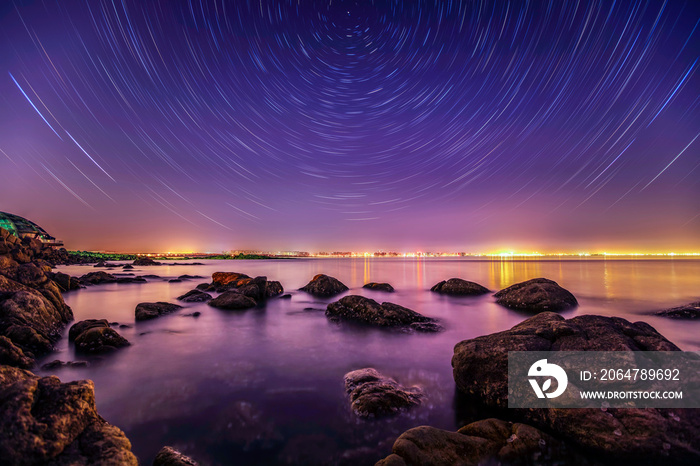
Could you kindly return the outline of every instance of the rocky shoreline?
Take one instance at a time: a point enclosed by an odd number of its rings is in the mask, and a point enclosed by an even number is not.
[[[575,296],[551,280],[537,278],[513,285],[493,294],[496,304],[533,315],[509,330],[462,341],[455,346],[452,364],[457,397],[497,413],[498,417],[476,420],[453,432],[426,426],[413,427],[397,437],[390,455],[376,463],[382,465],[431,464],[594,464],[625,459],[654,464],[696,464],[700,459],[700,415],[695,410],[651,409],[551,409],[507,410],[507,351],[550,350],[605,351],[679,351],[678,347],[644,322],[630,322],[626,319],[583,315],[567,319],[555,313],[577,307]],[[109,424],[96,412],[94,386],[90,380],[62,383],[56,376],[38,377],[30,372],[38,357],[51,353],[56,343],[74,316],[61,295],[81,287],[113,283],[144,283],[161,277],[128,275],[134,267],[159,265],[150,259],[139,259],[130,266],[119,265],[126,273],[91,272],[76,278],[52,270],[53,266],[67,260],[65,250],[53,250],[34,240],[21,240],[0,228],[0,459],[8,464],[138,464],[128,439],[120,429]],[[325,311],[328,320],[402,331],[437,332],[444,329],[439,321],[397,304],[351,294],[349,288],[334,277],[318,274],[298,292],[328,300]],[[348,398],[348,410],[364,422],[408,413],[430,398],[430,393],[368,367],[359,367],[347,373],[342,381]],[[280,282],[233,272],[216,272],[209,283],[202,283],[176,300],[210,305],[213,312],[240,312],[265,306],[269,299],[291,299]],[[72,324],[67,336],[77,353],[88,355],[120,351],[131,344],[106,319],[90,319]],[[430,291],[448,296],[440,299],[468,300],[492,292],[477,283],[453,278],[437,283]],[[134,321],[172,318],[169,314],[197,316],[201,313],[182,314],[180,305],[163,301],[139,304],[134,311]],[[156,456],[154,465],[193,465],[198,463],[170,447],[163,447]],[[698,302],[658,313],[669,317],[693,319]],[[389,283],[368,282],[363,288],[374,294],[396,292]],[[55,361],[51,367],[88,365],[87,361]],[[178,282],[202,278],[182,275]]]

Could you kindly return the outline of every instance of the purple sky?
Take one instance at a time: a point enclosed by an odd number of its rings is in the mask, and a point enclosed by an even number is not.
[[[256,249],[275,250],[443,250],[477,252],[511,249],[523,251],[700,251],[700,82],[698,76],[700,2],[694,1],[375,2],[365,1],[119,1],[61,2],[48,0],[3,2],[0,13],[0,209],[37,222],[72,248],[139,251]]]

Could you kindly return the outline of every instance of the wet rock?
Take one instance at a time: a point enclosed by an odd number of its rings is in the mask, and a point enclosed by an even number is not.
[[[228,285],[239,286],[237,283],[244,279],[249,279],[250,277],[245,274],[233,272],[216,272],[212,274],[212,284],[216,287],[224,287]]]
[[[79,279],[64,273],[56,272],[50,276],[62,292],[66,292],[74,290],[81,288],[80,287]]]
[[[431,291],[442,294],[458,296],[476,296],[485,294],[490,292],[489,290],[481,285],[474,282],[468,281],[458,278],[451,278],[448,280],[439,282],[431,288]]]
[[[280,295],[280,299],[292,299],[292,295],[290,294],[285,294],[281,296]]]
[[[141,277],[118,277],[117,279],[117,283],[121,284],[132,283],[147,283],[147,280]]]
[[[0,402],[0,457],[4,464],[22,465],[37,464],[74,465],[101,464],[138,465],[137,460],[131,451],[131,444],[122,431],[106,422],[96,411],[94,395],[94,384],[90,381],[80,381],[64,383],[54,376],[40,378],[29,372],[7,366],[0,366],[0,384],[2,391]]]
[[[463,341],[456,345],[452,359],[453,373],[457,388],[474,402],[493,408],[506,408],[508,393],[508,369],[507,356],[509,351],[679,351],[678,347],[665,338],[649,325],[643,322],[632,323],[622,318],[585,315],[566,320],[556,313],[543,312],[506,331]],[[644,409],[554,409],[506,410],[513,416],[534,426],[554,432],[562,439],[609,457],[632,461],[692,463],[697,461],[700,450],[700,414],[694,409]]]
[[[677,319],[696,319],[700,318],[700,301],[687,304],[688,305],[681,306],[659,311],[655,313],[657,315]]]
[[[395,380],[382,375],[373,368],[364,368],[347,373],[344,377],[345,388],[349,396],[353,411],[360,417],[378,416],[392,414],[404,409],[420,404],[423,397],[421,390],[417,387],[406,388],[398,384]]]
[[[178,283],[183,281],[180,279],[171,279],[167,281],[170,283]]]
[[[247,279],[245,284],[237,288],[237,292],[246,296],[252,299],[256,302],[261,302],[267,299],[267,277],[263,276],[259,276],[252,279]]]
[[[154,261],[154,260],[147,257],[141,257],[133,261],[132,265],[135,266],[152,266],[161,265],[161,263],[159,262]]]
[[[198,275],[189,275],[185,274],[185,275],[178,276],[177,278],[181,280],[197,279],[201,279],[205,277],[203,277]]]
[[[369,282],[362,287],[364,288],[374,290],[376,291],[393,292],[395,291],[393,287],[389,283],[385,283]]]
[[[142,275],[141,278],[148,279],[160,279],[161,277],[157,275],[151,274],[145,274],[147,275]]]
[[[91,328],[109,328],[109,322],[105,319],[88,319],[76,323],[71,326],[69,330],[68,337],[70,342],[74,342],[77,337],[82,333]]]
[[[81,284],[86,285],[95,285],[109,283],[116,283],[118,278],[111,274],[101,271],[97,272],[91,272],[82,276],[78,279]]]
[[[267,281],[266,292],[266,297],[268,298],[280,295],[285,291],[279,281]]]
[[[98,320],[96,318],[76,323],[69,329],[69,340],[75,344],[76,351],[84,353],[99,354],[113,351],[119,348],[130,346],[129,342],[109,326],[108,321],[104,319]]]
[[[326,316],[337,319],[349,320],[384,327],[408,327],[415,323],[436,323],[435,319],[426,317],[414,311],[396,304],[386,302],[381,304],[371,299],[356,295],[350,295],[342,298],[338,301],[328,304],[326,311]],[[416,326],[415,330],[423,330],[434,331],[433,328]]]
[[[212,295],[199,290],[192,290],[176,298],[179,300],[185,302],[202,302],[207,301],[212,299]]]
[[[200,316],[201,314],[201,312],[197,311],[193,313],[191,313],[183,314],[184,317],[195,317],[195,318]]]
[[[52,370],[60,368],[67,364],[67,363],[57,359],[50,362],[43,364],[41,367],[42,370]]]
[[[543,278],[537,278],[513,285],[498,292],[494,295],[498,304],[512,309],[534,313],[549,311],[555,312],[570,309],[579,305],[576,299],[568,290],[561,287],[554,281]]]
[[[124,271],[125,270],[130,270],[134,269],[133,265],[127,264],[122,267]]]
[[[255,300],[238,292],[239,291],[226,291],[219,296],[209,301],[208,304],[213,307],[228,310],[239,310],[248,309],[256,306]]]
[[[136,306],[135,313],[135,317],[136,321],[141,321],[155,318],[177,311],[183,307],[175,304],[164,302],[156,302],[154,303],[141,303]]]
[[[558,440],[535,428],[525,424],[508,422],[497,419],[488,419],[472,423],[463,427],[457,432],[451,432],[426,426],[415,427],[405,432],[397,439],[392,448],[393,454],[377,463],[377,465],[438,464],[450,465],[515,464],[576,464],[575,459]]]
[[[181,453],[170,446],[164,446],[158,453],[154,461],[153,466],[198,466],[199,463]]]
[[[22,349],[17,346],[8,338],[4,336],[0,336],[0,364],[9,365],[25,369],[30,369],[34,364],[34,359],[24,353]]]
[[[328,297],[333,296],[348,290],[348,287],[335,278],[322,274],[317,274],[307,285],[300,289],[301,290],[313,295],[321,297]]]
[[[216,287],[214,285],[207,283],[201,283],[196,286],[197,291],[198,290],[203,291],[215,291]]]

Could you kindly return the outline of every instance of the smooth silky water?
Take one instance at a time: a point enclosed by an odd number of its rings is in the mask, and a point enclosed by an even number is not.
[[[355,259],[318,259],[207,261],[202,266],[168,265],[135,268],[134,275],[156,274],[163,278],[140,284],[103,284],[64,294],[77,320],[101,318],[131,326],[117,329],[133,345],[98,358],[75,355],[64,334],[56,352],[39,361],[39,365],[54,359],[90,361],[90,367],[35,371],[40,375],[56,374],[63,381],[93,379],[99,414],[126,432],[141,463],[150,464],[161,446],[171,445],[205,464],[333,463],[370,464],[389,454],[395,437],[409,428],[423,424],[454,431],[472,418],[460,407],[450,365],[454,345],[462,340],[507,329],[529,317],[494,304],[494,297],[446,297],[428,291],[435,283],[455,276],[477,282],[494,291],[537,276],[553,279],[576,295],[580,307],[561,314],[567,318],[583,314],[597,314],[646,321],[684,350],[700,350],[700,322],[669,320],[650,315],[652,311],[698,300],[700,291],[700,260],[615,260],[596,258],[577,260],[512,260],[359,258]],[[134,322],[134,309],[139,302],[170,301],[210,279],[215,271],[233,271],[280,281],[292,300],[272,298],[264,306],[246,311],[225,311],[209,307],[206,303],[184,303],[182,311],[145,322]],[[370,366],[406,385],[419,385],[428,397],[423,405],[393,417],[363,420],[353,414],[342,383],[345,372]],[[329,321],[323,313],[327,304],[347,294],[360,294],[377,300],[394,302],[441,321],[446,331],[433,334],[404,332]],[[330,299],[319,299],[297,290],[319,272],[334,276],[346,284],[351,291]],[[390,282],[397,292],[385,293],[361,288],[368,281]],[[61,266],[58,270],[76,276],[100,269],[87,266]],[[177,283],[166,281],[184,274],[206,277]],[[182,316],[200,310],[201,317]],[[122,269],[103,269],[114,274]]]

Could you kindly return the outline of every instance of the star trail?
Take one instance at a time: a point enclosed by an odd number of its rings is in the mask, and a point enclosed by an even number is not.
[[[0,6],[0,209],[29,217],[76,249],[215,251],[236,248],[317,250],[434,248],[475,252],[504,248],[540,250],[700,250],[700,84],[698,80],[700,3],[693,1],[243,1],[186,1],[150,2],[111,0],[72,2],[15,0]]]

